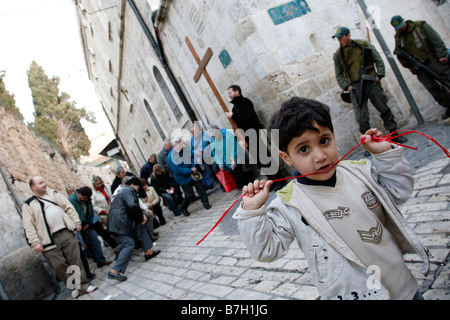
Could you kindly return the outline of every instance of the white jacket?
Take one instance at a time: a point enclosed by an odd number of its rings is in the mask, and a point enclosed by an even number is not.
[[[108,212],[109,212],[110,207],[112,200],[111,186],[106,184],[105,183],[104,188],[104,189],[107,194],[109,198],[109,205],[105,197],[101,191],[97,191],[94,187],[93,192],[91,199],[94,211],[98,216],[104,210]]]
[[[284,257],[295,238],[306,257],[311,275],[322,299],[354,299],[356,292],[359,299],[389,299],[389,294],[383,285],[380,289],[368,287],[368,267],[363,264],[357,256],[332,228],[319,209],[304,192],[297,181],[293,181],[280,191],[277,196],[268,207],[264,206],[258,210],[246,211],[241,205],[232,217],[238,220],[239,229],[243,240],[253,258],[259,261],[271,261]],[[396,148],[374,156],[373,162],[364,159],[356,162],[341,162],[336,170],[347,170],[365,183],[379,200],[385,209],[388,222],[386,226],[396,239],[400,249],[404,252],[416,252],[423,261],[422,273],[426,274],[429,269],[428,253],[402,216],[397,206],[407,201],[413,189],[412,171],[408,163],[403,157],[401,148]]]

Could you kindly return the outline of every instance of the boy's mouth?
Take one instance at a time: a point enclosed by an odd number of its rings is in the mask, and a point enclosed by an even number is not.
[[[328,165],[321,167],[318,171],[318,172],[325,173],[329,172],[334,166],[332,165],[334,164],[328,164]]]

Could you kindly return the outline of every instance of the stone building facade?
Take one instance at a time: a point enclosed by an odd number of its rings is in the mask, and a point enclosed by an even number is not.
[[[341,90],[336,83],[332,55],[338,47],[337,41],[331,37],[339,26],[349,26],[353,38],[369,39],[379,51],[383,52],[357,0],[276,0],[222,1],[216,0],[162,1],[161,11],[166,13],[163,20],[156,19],[164,54],[157,53],[158,43],[152,16],[159,2],[142,0],[73,0],[77,10],[89,74],[102,101],[104,110],[111,123],[122,151],[129,162],[137,170],[144,164],[150,154],[160,150],[164,139],[172,136],[173,130],[190,127],[195,120],[231,128],[216,97],[203,75],[197,83],[192,79],[199,66],[185,41],[188,37],[201,60],[209,47],[213,55],[206,68],[220,95],[230,110],[232,105],[228,103],[227,88],[233,84],[241,85],[243,95],[253,100],[257,112],[264,126],[283,101],[294,95],[320,100],[331,107],[339,149],[342,154],[352,148],[359,141],[359,133],[352,106],[340,100]],[[445,1],[419,0],[363,0],[370,9],[390,52],[394,50],[394,31],[389,22],[393,15],[399,14],[408,19],[428,21],[441,35],[446,43],[450,43],[450,4]],[[399,126],[404,126],[415,117],[384,54],[386,70],[382,83]],[[428,108],[439,108],[417,79],[398,64],[411,92],[425,120]],[[372,106],[373,126],[384,129],[377,112]]]

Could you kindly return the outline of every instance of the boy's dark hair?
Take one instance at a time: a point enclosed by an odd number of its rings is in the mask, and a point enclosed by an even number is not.
[[[314,126],[315,122],[319,125],[327,127],[333,132],[334,131],[328,106],[318,101],[297,97],[293,97],[282,104],[281,109],[274,114],[271,119],[269,125],[269,129],[279,129],[279,150],[282,151],[287,152],[287,148],[290,142],[293,138],[301,136],[305,131],[310,130],[317,132],[320,131]]]
[[[92,189],[90,187],[84,186],[80,188],[76,191],[79,193],[83,196],[91,197],[92,195]]]
[[[131,176],[127,181],[125,184],[130,186],[133,185],[137,186],[141,186],[141,182],[140,179],[135,176]]]

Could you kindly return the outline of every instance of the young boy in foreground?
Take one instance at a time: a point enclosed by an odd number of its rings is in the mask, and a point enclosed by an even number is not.
[[[385,141],[372,143],[372,137],[383,135],[376,129],[370,129],[360,138],[365,138],[364,148],[373,155],[373,161],[365,160],[354,162],[344,161],[335,166],[339,159],[333,127],[328,107],[317,101],[295,97],[284,103],[271,119],[270,128],[279,130],[279,147],[281,159],[296,169],[295,175],[309,175],[291,182],[277,193],[277,197],[266,207],[271,181],[256,181],[244,187],[243,203],[237,210],[233,217],[238,220],[239,229],[244,242],[255,260],[268,262],[281,258],[286,254],[292,242],[296,239],[307,260],[311,275],[322,299],[391,299],[400,300],[423,299],[418,290],[418,283],[406,266],[403,257],[403,252],[416,252],[424,262],[422,272],[427,274],[429,267],[427,252],[402,216],[397,206],[407,201],[413,189],[414,184],[411,167],[402,155],[402,148]]]

